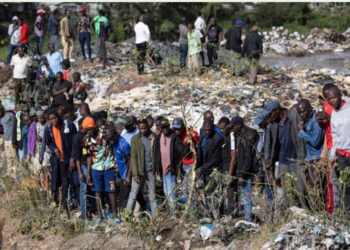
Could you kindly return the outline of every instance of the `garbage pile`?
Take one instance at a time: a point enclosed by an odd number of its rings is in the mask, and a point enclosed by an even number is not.
[[[333,30],[329,29],[325,29],[315,28],[311,29],[309,33],[305,35],[300,34],[297,32],[291,32],[287,29],[281,26],[282,27],[273,27],[271,31],[263,32],[264,40],[265,52],[269,53],[270,52],[282,55],[293,56],[303,56],[309,54],[335,51],[333,52],[342,52],[350,48],[350,40],[344,35]]]
[[[327,219],[318,218],[307,214],[306,210],[295,207],[291,207],[290,210],[292,214],[292,220],[281,228],[279,231],[280,232],[275,239],[265,243],[262,247],[263,250],[285,249],[350,249],[350,229],[344,224],[337,223]]]

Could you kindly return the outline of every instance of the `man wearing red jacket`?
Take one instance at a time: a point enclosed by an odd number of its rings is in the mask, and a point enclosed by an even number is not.
[[[27,53],[27,50],[29,46],[29,25],[24,22],[23,18],[20,17],[19,19],[20,33],[19,40],[19,44],[24,44],[25,46],[25,53]]]
[[[189,152],[183,159],[182,164],[183,162],[182,171],[184,176],[183,179],[183,189],[184,197],[180,198],[179,201],[184,203],[187,202],[189,191],[190,177],[192,172],[195,165],[195,160],[196,158],[194,153],[199,142],[199,136],[197,132],[191,128],[187,130],[185,125],[183,119],[179,117],[178,117],[174,119],[172,124],[172,128],[175,132],[178,137],[179,135],[184,145],[191,143],[192,143],[192,145]]]

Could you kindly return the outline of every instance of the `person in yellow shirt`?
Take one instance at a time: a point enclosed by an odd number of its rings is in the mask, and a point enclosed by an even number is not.
[[[60,30],[61,40],[63,48],[63,55],[64,59],[72,59],[73,50],[74,44],[73,35],[70,29],[70,20],[71,14],[69,10],[65,10],[65,16],[61,19],[60,24]]]

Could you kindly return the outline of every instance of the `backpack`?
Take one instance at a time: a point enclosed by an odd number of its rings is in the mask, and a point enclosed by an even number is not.
[[[209,27],[208,34],[208,38],[209,42],[218,42],[219,30],[218,26],[214,26],[210,28]]]
[[[105,37],[107,40],[109,36],[109,25],[104,22],[101,21],[100,24],[100,30],[99,37]]]

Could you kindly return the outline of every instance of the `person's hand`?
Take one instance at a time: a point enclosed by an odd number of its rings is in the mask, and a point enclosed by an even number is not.
[[[71,159],[69,165],[71,170],[74,170],[76,168],[74,159]]]
[[[69,42],[69,37],[67,36],[66,35],[65,40],[68,44]]]
[[[43,157],[39,157],[39,162],[42,166],[43,158]]]
[[[56,150],[54,151],[57,157],[58,157],[61,161],[63,157],[62,156],[58,149],[54,149]]]
[[[243,186],[244,182],[244,179],[241,177],[238,178],[238,184],[237,182],[238,186]]]
[[[201,176],[202,172],[203,172],[203,168],[201,167],[197,169],[196,172],[196,176]]]
[[[94,184],[92,182],[90,173],[88,173],[86,179],[87,185],[91,186]]]
[[[79,179],[81,181],[83,181],[85,177],[81,171],[78,171]]]
[[[131,178],[130,177],[126,177],[126,178],[123,183],[125,184],[123,185],[129,185],[131,182]]]
[[[303,121],[302,121],[298,123],[298,128],[299,130],[303,130],[305,126]]]
[[[141,182],[141,176],[137,175],[136,177],[135,175],[135,180],[139,185]]]
[[[327,119],[328,120],[329,119],[328,115],[326,113],[322,111],[321,111],[317,113],[316,116],[316,121],[320,123],[325,123]]]

